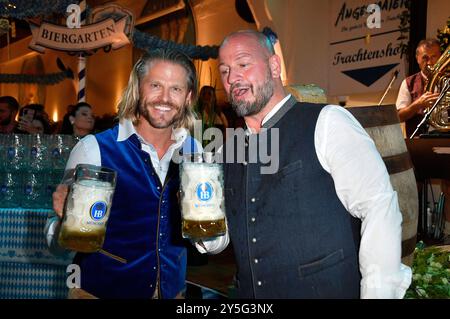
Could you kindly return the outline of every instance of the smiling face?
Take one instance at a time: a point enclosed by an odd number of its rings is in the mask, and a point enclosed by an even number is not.
[[[148,71],[140,83],[140,95],[141,99],[139,105],[139,110],[142,117],[153,127],[163,129],[171,127],[180,119],[185,107],[190,101],[191,97],[191,93],[188,89],[187,78],[187,72],[182,66],[168,61],[160,60],[154,60],[148,67]]]
[[[274,87],[273,70],[271,67],[271,57],[269,52],[260,44],[256,38],[247,34],[239,34],[227,39],[221,47],[219,54],[219,69],[222,81],[229,100],[238,116],[250,116],[258,113],[268,104],[272,97],[274,92]]]

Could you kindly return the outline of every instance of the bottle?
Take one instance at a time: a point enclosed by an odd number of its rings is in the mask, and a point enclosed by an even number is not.
[[[20,179],[20,175],[18,176],[14,176],[15,174],[11,172],[0,172],[0,202],[2,208],[16,208],[20,206],[20,187],[22,183]]]
[[[44,140],[44,135],[40,134],[31,134],[30,137],[30,144],[28,152],[28,163],[31,171],[36,172],[41,172],[49,168],[49,162],[47,154],[47,146]]]

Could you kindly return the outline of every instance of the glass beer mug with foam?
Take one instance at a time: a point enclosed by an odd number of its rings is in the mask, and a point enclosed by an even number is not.
[[[201,154],[196,154],[190,159],[185,159],[180,166],[181,188],[182,234],[184,238],[199,239],[220,236],[226,234],[226,227],[223,186],[223,173],[221,164],[207,162],[203,162]]]
[[[74,176],[74,182],[71,184],[64,211],[64,217],[58,239],[59,245],[68,249],[86,253],[99,251],[102,248],[105,237],[107,221],[108,221],[116,180],[116,172],[108,168],[85,164],[78,164],[75,169]]]

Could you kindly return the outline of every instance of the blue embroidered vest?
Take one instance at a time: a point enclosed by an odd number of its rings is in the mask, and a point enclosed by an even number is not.
[[[162,185],[152,166],[150,155],[141,150],[141,144],[135,134],[126,140],[117,142],[118,126],[96,135],[100,150],[102,165],[117,171],[117,181],[103,248],[108,253],[77,254],[75,261],[81,266],[81,288],[100,298],[152,298],[159,278],[160,298],[172,298],[185,288],[186,260],[186,241],[181,238],[181,217],[176,194],[179,188],[179,177],[178,166],[172,160],[164,185]],[[183,147],[192,143],[192,138],[188,135]],[[114,256],[120,257],[123,261],[117,260]]]

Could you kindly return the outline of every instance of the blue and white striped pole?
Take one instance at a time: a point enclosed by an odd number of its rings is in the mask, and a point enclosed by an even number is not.
[[[86,57],[82,54],[79,55],[78,64],[78,91],[77,98],[78,102],[85,102],[86,100],[86,91],[85,87],[86,81]],[[80,22],[81,26],[85,25],[86,23],[86,1],[82,0],[79,4],[81,11],[80,17],[81,16]]]

